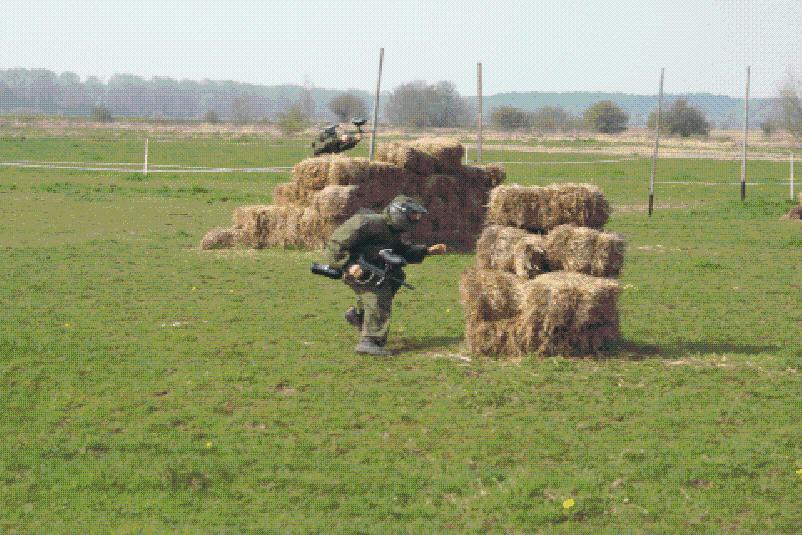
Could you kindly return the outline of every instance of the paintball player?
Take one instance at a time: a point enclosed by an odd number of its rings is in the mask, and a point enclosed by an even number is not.
[[[357,128],[357,133],[345,133],[341,135],[337,135],[337,125],[332,124],[321,130],[317,140],[312,144],[315,157],[322,154],[336,154],[353,148],[361,141],[363,133],[361,127],[366,123],[365,119],[360,118],[352,120],[352,124]]]
[[[356,292],[357,304],[346,312],[345,319],[361,331],[361,338],[355,349],[356,352],[379,356],[390,356],[384,348],[387,338],[393,298],[401,285],[410,287],[404,280],[403,266],[407,263],[420,263],[427,255],[442,254],[448,249],[444,243],[430,246],[414,245],[402,239],[402,234],[411,231],[427,210],[412,198],[400,194],[380,213],[358,213],[349,219],[333,232],[326,246],[327,265],[313,265],[313,271],[334,278],[341,278]],[[330,270],[327,274],[315,269]]]

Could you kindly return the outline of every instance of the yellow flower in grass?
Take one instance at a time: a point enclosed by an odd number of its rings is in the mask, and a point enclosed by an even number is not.
[[[211,441],[207,441],[205,445],[206,448],[209,449],[213,447],[213,443]]]
[[[802,468],[796,470],[796,474],[802,476]]]
[[[64,323],[64,327],[66,328],[70,328],[71,326],[71,324],[67,322],[68,323]]]
[[[575,500],[571,498],[570,498],[563,501],[563,508],[567,510],[568,509],[572,508],[575,504]]]
[[[192,291],[197,291],[197,287],[193,286],[191,290]]]

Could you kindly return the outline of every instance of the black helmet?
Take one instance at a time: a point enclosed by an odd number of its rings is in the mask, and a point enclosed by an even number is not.
[[[390,226],[399,231],[403,232],[411,230],[416,223],[420,220],[421,216],[429,213],[424,206],[414,199],[405,195],[397,195],[386,208],[385,211],[389,218]]]

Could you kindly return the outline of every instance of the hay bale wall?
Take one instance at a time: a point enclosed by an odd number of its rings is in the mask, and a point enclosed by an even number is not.
[[[446,243],[454,250],[471,251],[482,229],[485,209],[491,189],[505,179],[503,168],[496,166],[463,166],[464,149],[458,141],[445,138],[431,138],[402,143],[387,143],[379,147],[376,161],[339,155],[328,155],[306,159],[293,166],[292,181],[276,186],[273,192],[273,209],[262,206],[240,207],[234,212],[234,228],[238,229],[241,243],[253,247],[278,246],[302,246],[319,249],[337,226],[362,209],[381,211],[397,195],[403,193],[420,199],[430,212],[414,231],[412,239],[421,243]]]
[[[533,234],[519,228],[496,225],[488,225],[483,231],[476,245],[476,254],[477,266],[482,269],[495,269],[515,274],[527,278],[532,278],[545,272],[562,270],[587,274],[600,277],[618,277],[623,264],[625,241],[619,234],[599,231],[594,229],[572,225],[560,225],[546,235]]]
[[[547,273],[532,279],[527,279],[499,271],[476,269],[470,269],[463,274],[461,282],[461,299],[466,317],[466,343],[469,351],[479,355],[520,357],[530,353],[545,355],[588,355],[599,351],[607,343],[617,340],[619,336],[617,302],[620,286],[616,280],[563,271]]]
[[[514,185],[497,187],[492,191],[487,216],[488,223],[522,228],[532,231],[548,231],[557,226],[564,224],[572,224],[594,228],[600,228],[607,222],[609,215],[609,204],[598,188],[590,185],[568,183],[541,187],[536,186],[528,187]]]
[[[517,332],[522,347],[534,348],[537,353],[545,355],[585,355],[599,351],[605,343],[616,340],[619,336],[617,302],[619,283],[612,279],[594,277],[578,273],[559,271],[545,274],[523,283],[520,289],[521,312],[516,321]]]
[[[492,191],[488,211],[488,222],[476,245],[477,267],[466,270],[461,279],[461,297],[466,319],[466,340],[469,351],[479,355],[518,357],[531,353],[543,355],[586,355],[598,352],[606,344],[620,338],[617,303],[620,287],[616,280],[623,263],[625,241],[620,235],[598,230],[607,220],[609,209],[607,201],[598,189],[590,185],[566,184],[542,187],[499,186]]]
[[[588,274],[599,277],[618,277],[623,264],[625,245],[625,241],[621,235],[568,224],[556,227],[545,236],[545,249],[549,271],[563,270]]]
[[[497,225],[490,225],[484,229],[476,245],[476,254],[477,266],[481,269],[498,270],[529,278],[538,275],[546,270],[546,258],[542,237],[514,227],[508,227]]]

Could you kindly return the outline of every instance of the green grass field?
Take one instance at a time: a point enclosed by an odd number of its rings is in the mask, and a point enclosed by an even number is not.
[[[637,159],[608,163],[556,163],[599,159],[599,155],[486,152],[485,159],[526,162],[507,165],[508,181],[531,185],[576,180],[599,184],[616,208],[608,226],[629,240],[620,302],[623,343],[598,359],[528,358],[519,363],[464,358],[459,273],[474,262],[471,255],[438,256],[408,270],[417,291],[402,291],[397,298],[390,345],[396,356],[383,360],[352,354],[357,335],[341,318],[352,298],[346,286],[308,274],[315,252],[278,250],[201,252],[197,246],[206,229],[229,225],[234,206],[269,201],[273,186],[289,179],[288,173],[141,174],[0,167],[0,433],[0,529],[3,533],[319,532],[799,533],[802,462],[799,382],[802,276],[800,224],[778,218],[789,209],[786,165],[778,162],[751,162],[747,201],[738,201],[738,174],[737,161],[661,160],[658,175],[658,183],[654,218],[645,217],[649,160]],[[193,166],[289,166],[305,156],[305,141],[210,138],[162,139],[152,143],[151,163]],[[71,136],[0,136],[0,161],[139,162],[142,140],[98,132]]]

